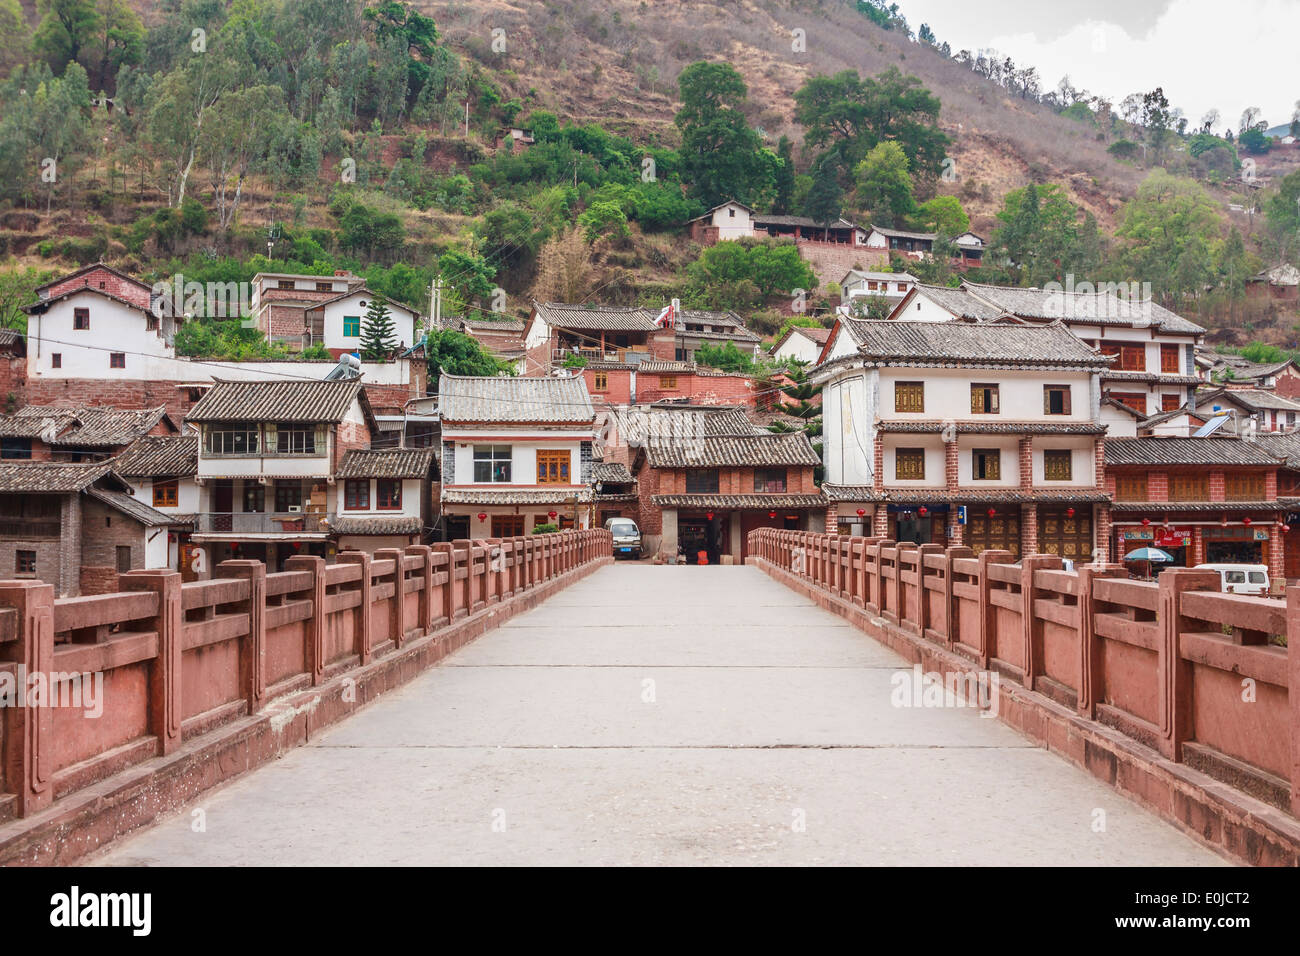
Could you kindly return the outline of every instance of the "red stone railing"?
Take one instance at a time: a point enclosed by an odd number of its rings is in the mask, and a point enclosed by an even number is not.
[[[590,530],[339,554],[336,565],[308,555],[289,558],[284,572],[268,574],[261,561],[233,560],[218,565],[211,580],[183,584],[176,571],[134,571],[119,576],[119,593],[55,600],[52,585],[31,581],[0,581],[0,690],[48,681],[63,698],[46,697],[47,706],[34,706],[31,695],[0,703],[0,820],[29,816],[61,798],[151,758],[164,755],[242,717],[258,714],[277,698],[344,676],[496,604],[520,597],[572,571],[612,556],[612,541],[608,531]],[[84,706],[53,706],[73,699],[73,674],[103,675],[102,714]]]
[[[761,528],[749,534],[749,554],[892,629],[1028,689],[1155,750],[1164,757],[1224,781],[1243,793],[1300,817],[1300,692],[1288,696],[1288,686],[1300,686],[1300,587],[1288,588],[1286,601],[1219,593],[1218,573],[1188,569],[1167,569],[1154,583],[1129,580],[1122,566],[1079,566],[1077,572],[1064,572],[1059,557],[1034,554],[1016,566],[1009,551],[984,551],[976,558],[969,549]]]

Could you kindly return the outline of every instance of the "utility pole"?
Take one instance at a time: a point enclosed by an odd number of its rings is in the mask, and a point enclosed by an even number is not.
[[[465,137],[467,141],[469,137],[469,102],[467,98],[465,105]]]

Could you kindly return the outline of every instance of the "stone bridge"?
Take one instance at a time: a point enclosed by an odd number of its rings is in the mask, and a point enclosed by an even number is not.
[[[1300,827],[1294,816],[1293,707],[1286,695],[1295,660],[1277,640],[1289,625],[1283,603],[1218,595],[1197,572],[1165,572],[1158,586],[1121,579],[1111,567],[1064,573],[1046,556],[1012,566],[1007,555],[765,529],[751,535],[749,567],[613,566],[606,532],[581,532],[342,556],[337,566],[302,557],[278,575],[253,562],[226,562],[213,581],[182,585],[173,573],[123,574],[120,594],[55,601],[45,584],[0,582],[0,689],[5,674],[54,672],[67,699],[76,674],[104,675],[99,698],[3,710],[0,862],[138,864],[1056,864],[1296,864]]]

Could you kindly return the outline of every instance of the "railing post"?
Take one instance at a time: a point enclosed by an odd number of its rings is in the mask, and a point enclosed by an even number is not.
[[[359,564],[361,572],[359,585],[360,603],[356,618],[356,639],[355,648],[363,666],[371,662],[373,655],[374,638],[372,626],[372,557],[369,553],[348,551],[338,554],[338,564]]]
[[[1034,690],[1036,677],[1042,672],[1043,636],[1043,623],[1034,612],[1034,603],[1038,592],[1034,584],[1034,572],[1040,570],[1059,570],[1062,566],[1060,556],[1040,553],[1027,556],[1022,560],[1021,577],[1023,651],[1024,670],[1021,681],[1026,688]]]
[[[1300,586],[1287,587],[1287,624],[1288,694],[1291,732],[1290,741],[1291,768],[1290,781],[1291,786],[1290,805],[1292,814],[1300,818]]]
[[[21,706],[0,708],[0,720],[4,720],[3,747],[3,778],[16,797],[17,816],[29,816],[48,806],[53,800],[53,715],[49,706],[27,706],[27,700],[20,700]],[[27,692],[26,681],[34,675],[49,675],[53,664],[54,628],[53,618],[54,590],[52,585],[34,581],[7,581],[0,585],[0,604],[15,608],[18,616],[16,641],[0,645],[0,659],[15,664],[18,670],[16,692],[25,696]]]
[[[443,541],[432,546],[432,550],[435,555],[442,555],[445,559],[442,566],[445,570],[445,579],[441,585],[441,592],[437,604],[439,616],[449,623],[456,617],[455,553],[453,544]]]
[[[180,573],[166,570],[137,570],[119,576],[119,591],[152,591],[158,595],[158,610],[149,627],[158,635],[158,653],[149,669],[149,731],[158,739],[159,755],[169,754],[182,743],[182,632],[183,620],[181,590],[182,581]]]
[[[989,549],[980,553],[978,561],[979,614],[980,628],[977,644],[980,668],[987,670],[990,657],[989,648],[990,644],[989,637],[996,627],[996,607],[992,604],[990,596],[992,584],[989,566],[995,564],[1008,564],[1012,562],[1012,555],[1009,551]]]
[[[286,570],[312,574],[311,600],[312,604],[312,616],[305,621],[307,668],[311,675],[313,685],[319,685],[323,680],[325,662],[325,603],[326,587],[324,558],[310,555],[294,555],[285,561]]]
[[[955,559],[973,558],[973,550],[965,546],[950,546],[945,551],[946,559],[944,596],[945,606],[945,627],[944,642],[947,649],[952,649],[955,643],[957,634],[960,599],[954,594]]]
[[[395,647],[399,648],[406,642],[407,618],[404,593],[405,583],[405,575],[403,564],[404,552],[400,549],[377,549],[373,556],[374,560],[392,560],[394,564],[393,580],[394,586],[394,598],[390,607],[389,628]]]
[[[457,585],[459,610],[468,615],[473,613],[474,606],[473,593],[473,542],[466,539],[457,539],[452,542],[457,563],[464,562],[465,574],[463,586]]]
[[[244,688],[250,714],[258,712],[266,700],[266,624],[265,619],[266,597],[266,565],[258,560],[228,560],[217,565],[215,577],[244,579],[249,581],[249,595],[245,606],[249,619],[249,632],[240,649],[241,682]]]
[[[1077,711],[1089,719],[1096,719],[1096,705],[1099,699],[1099,688],[1102,675],[1101,642],[1097,637],[1095,629],[1096,601],[1094,589],[1096,580],[1100,578],[1127,577],[1127,572],[1122,566],[1100,565],[1077,565],[1078,585],[1077,605],[1079,625],[1080,677],[1077,698]]]
[[[435,617],[432,554],[430,547],[426,545],[412,545],[406,547],[405,553],[420,558],[420,584],[416,626],[422,635],[427,635],[433,630]]]
[[[903,628],[906,623],[906,590],[903,578],[903,568],[905,552],[910,552],[917,548],[915,542],[908,541],[895,543],[894,578],[894,596],[895,622]]]
[[[1184,592],[1201,590],[1218,592],[1221,586],[1217,572],[1175,568],[1162,572],[1158,579],[1158,603],[1157,607],[1159,696],[1159,728],[1158,748],[1162,755],[1177,762],[1182,762],[1182,745],[1189,735],[1191,726],[1191,664],[1181,659],[1178,637],[1185,625],[1181,612],[1181,599]]]
[[[918,632],[920,637],[926,638],[927,632],[932,630],[933,616],[930,605],[929,592],[926,586],[926,560],[929,555],[943,556],[944,546],[933,543],[927,543],[919,546],[917,559],[918,593]]]

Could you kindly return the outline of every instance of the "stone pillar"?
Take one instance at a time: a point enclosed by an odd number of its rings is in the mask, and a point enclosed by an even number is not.
[[[249,632],[240,647],[240,678],[248,704],[248,714],[258,713],[266,697],[266,565],[258,560],[227,560],[216,567],[214,576],[218,578],[241,578],[249,581],[249,596],[243,607],[249,618]]]
[[[11,706],[0,708],[3,734],[0,738],[0,781],[15,795],[17,816],[28,816],[48,806],[53,800],[52,776],[54,771],[53,710],[46,706]],[[54,628],[53,613],[55,589],[52,585],[35,581],[0,581],[0,605],[14,608],[17,613],[17,641],[0,644],[0,660],[13,662],[24,675],[48,674],[53,670],[54,648]],[[26,693],[26,688],[16,687],[15,693]]]
[[[1022,504],[1021,509],[1020,534],[1021,538],[1021,557],[1027,557],[1038,553],[1038,526],[1037,507],[1036,503],[1031,502]]]
[[[318,556],[296,555],[287,559],[285,565],[287,571],[305,572],[312,575],[311,597],[314,613],[304,624],[306,631],[307,667],[311,674],[313,686],[323,682],[325,659],[325,602],[326,588],[324,559]]]
[[[741,563],[744,546],[742,530],[742,512],[736,511],[729,515],[729,551],[736,564]]]
[[[678,517],[677,508],[663,508],[661,515],[662,525],[662,536],[660,544],[660,553],[666,561],[676,561],[679,546],[678,527]]]
[[[56,592],[62,597],[74,597],[80,595],[80,574],[82,563],[82,500],[80,492],[64,495],[61,504],[59,558]]]
[[[158,612],[146,625],[157,634],[158,653],[149,666],[149,730],[157,738],[159,754],[168,754],[180,746],[182,739],[182,633],[183,623],[181,581],[180,573],[167,570],[137,570],[119,576],[118,589],[125,592],[152,591],[158,596]]]
[[[1191,663],[1180,658],[1179,634],[1185,628],[1181,610],[1182,593],[1197,590],[1219,592],[1220,580],[1217,572],[1175,568],[1160,574],[1158,580],[1157,640],[1159,707],[1157,748],[1164,757],[1177,761],[1182,761],[1182,744],[1190,737],[1192,725],[1191,702]]]

